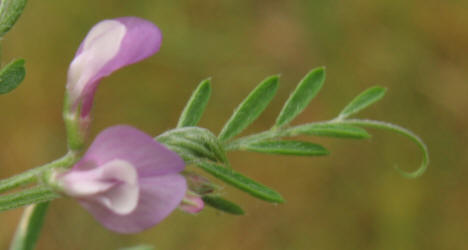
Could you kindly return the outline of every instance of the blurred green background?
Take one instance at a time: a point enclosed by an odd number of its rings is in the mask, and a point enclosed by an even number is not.
[[[185,102],[200,80],[210,76],[213,80],[212,98],[200,125],[218,132],[238,103],[266,76],[281,73],[281,84],[278,94],[268,109],[245,134],[267,129],[271,126],[283,103],[300,78],[312,68],[323,65],[327,66],[327,80],[322,91],[295,123],[301,123],[332,118],[352,98],[367,87],[381,85],[389,88],[387,97],[359,116],[389,121],[405,126],[420,135],[428,144],[432,160],[427,173],[417,180],[405,179],[392,169],[396,165],[408,170],[415,169],[421,160],[421,153],[408,139],[390,133],[372,130],[373,138],[365,141],[310,138],[325,145],[332,153],[329,157],[307,158],[261,155],[252,153],[231,153],[230,158],[234,168],[281,192],[287,200],[285,204],[273,205],[252,198],[230,187],[225,188],[226,197],[239,203],[248,213],[239,217],[219,213],[209,208],[194,217],[177,211],[156,227],[138,235],[121,236],[105,230],[72,199],[61,199],[52,203],[38,247],[43,250],[66,249],[111,249],[143,243],[153,244],[158,249],[222,250],[367,249],[468,249],[468,158],[467,154],[468,60],[468,1],[458,0],[375,1],[299,0],[270,1],[228,0],[117,1],[105,0],[30,0],[22,18],[2,42],[2,65],[17,57],[26,58],[27,74],[25,82],[15,91],[0,98],[0,143],[0,177],[5,178],[57,158],[65,153],[65,137],[61,111],[67,68],[79,44],[91,26],[102,19],[132,15],[150,19],[163,30],[164,39],[161,51],[152,58],[122,70],[103,81],[96,95],[91,136],[113,124],[130,124],[154,135],[174,127]],[[21,209],[0,213],[0,249],[7,249],[21,214]]]

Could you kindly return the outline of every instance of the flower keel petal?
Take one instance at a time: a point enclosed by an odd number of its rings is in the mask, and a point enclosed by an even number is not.
[[[96,202],[82,201],[81,204],[99,221],[108,229],[121,233],[137,233],[153,226],[158,223],[170,214],[178,206],[185,195],[186,189],[186,182],[184,177],[178,174],[171,174],[167,175],[159,176],[140,179],[140,195],[137,207],[130,214],[124,215],[119,215],[113,212],[101,204]]]
[[[127,162],[120,160],[114,160],[94,169],[83,171],[71,171],[58,177],[60,185],[65,193],[71,196],[79,198],[83,200],[89,200],[92,202],[98,202],[105,206],[116,214],[127,214],[133,211],[137,205],[139,195],[138,176],[135,168]]]

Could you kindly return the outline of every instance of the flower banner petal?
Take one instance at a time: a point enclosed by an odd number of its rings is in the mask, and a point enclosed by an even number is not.
[[[162,40],[162,36],[159,28],[149,21],[135,17],[125,17],[114,19],[101,21],[92,28],[80,46],[73,61],[71,62],[68,73],[67,89],[72,105],[75,110],[81,104],[81,117],[87,116],[91,109],[93,101],[94,94],[99,83],[102,78],[125,66],[138,62],[152,55],[158,51],[161,45]]]
[[[118,125],[109,128],[100,133],[96,138],[80,162],[75,167],[79,169],[87,169],[102,165],[110,161],[118,159],[129,162],[136,168],[140,178],[148,176],[164,175],[170,173],[177,173],[183,170],[185,163],[175,152],[171,151],[161,144],[157,142],[150,136],[130,126]]]

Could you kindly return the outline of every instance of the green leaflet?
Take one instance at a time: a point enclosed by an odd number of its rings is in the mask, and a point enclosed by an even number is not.
[[[23,215],[20,222],[9,250],[32,250],[35,248],[44,220],[46,212],[50,202],[43,202],[29,206],[24,210]]]
[[[27,2],[27,0],[3,0],[0,4],[0,37],[3,37],[13,26],[19,18],[21,15],[24,9]]]
[[[24,63],[25,63],[24,59],[18,59],[13,61],[8,64],[3,68],[0,71],[0,94],[5,94],[10,92],[20,85],[20,84],[24,79],[26,72],[24,67]]]
[[[189,150],[180,146],[163,143],[167,148],[176,153],[184,160],[186,165],[188,165],[192,163],[197,160],[198,160],[198,157],[195,155]]]
[[[202,161],[194,163],[198,166],[215,177],[243,191],[248,193],[253,196],[269,202],[276,202],[280,203],[285,202],[281,195],[277,192],[237,172],[229,168],[224,167],[216,164]]]
[[[189,152],[195,157],[200,158],[207,158],[213,161],[217,161],[217,159],[214,153],[203,143],[198,142],[181,136],[175,135],[176,136],[158,138],[158,141],[165,144],[165,145],[172,146],[176,146],[181,147],[185,149]]]
[[[278,86],[278,76],[272,76],[267,78],[254,89],[247,97],[238,107],[223,128],[218,137],[220,141],[225,141],[237,135],[238,134],[255,120],[263,111],[268,105],[274,96],[277,90]]]
[[[211,93],[211,88],[210,79],[206,79],[201,82],[190,98],[183,111],[177,125],[178,128],[182,127],[193,126],[197,125],[202,115],[209,100]]]
[[[202,196],[202,198],[205,204],[222,211],[228,213],[236,215],[242,215],[244,214],[244,210],[239,206],[238,205],[219,196],[213,195],[204,195],[206,196]]]
[[[310,102],[318,93],[323,85],[325,78],[325,67],[320,67],[311,71],[303,78],[294,91],[293,91],[283,107],[276,121],[275,127],[285,126],[304,110]]]
[[[290,135],[310,135],[323,136],[343,138],[360,139],[365,139],[370,137],[366,130],[358,127],[346,124],[338,123],[321,123],[323,124],[315,123],[317,124],[311,123],[313,124],[308,124],[296,127],[289,132]]]
[[[369,106],[378,101],[384,96],[386,92],[386,88],[376,86],[368,89],[364,91],[352,100],[341,112],[338,117],[341,119],[346,118],[364,109]]]
[[[189,158],[207,158],[214,161],[219,161],[228,164],[228,161],[224,149],[220,144],[216,136],[207,129],[196,127],[184,127],[170,130],[156,137],[156,140],[164,144],[181,155],[189,156]]]
[[[309,156],[317,156],[328,155],[329,153],[323,146],[316,144],[308,142],[298,141],[262,141],[248,144],[243,147],[247,150],[257,152],[263,153],[278,154],[288,155]]]

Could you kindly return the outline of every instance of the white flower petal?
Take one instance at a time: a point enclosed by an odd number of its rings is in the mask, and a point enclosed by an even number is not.
[[[68,86],[72,101],[79,97],[90,80],[110,61],[118,54],[122,42],[127,30],[123,23],[113,20],[105,20],[96,25],[88,34],[85,39],[80,52],[71,63],[68,74]]]
[[[87,199],[97,201],[115,213],[123,215],[131,212],[137,207],[139,196],[138,175],[134,166],[125,161],[116,159],[93,169],[86,171],[73,171],[60,177],[61,184],[66,194],[86,200]]]

